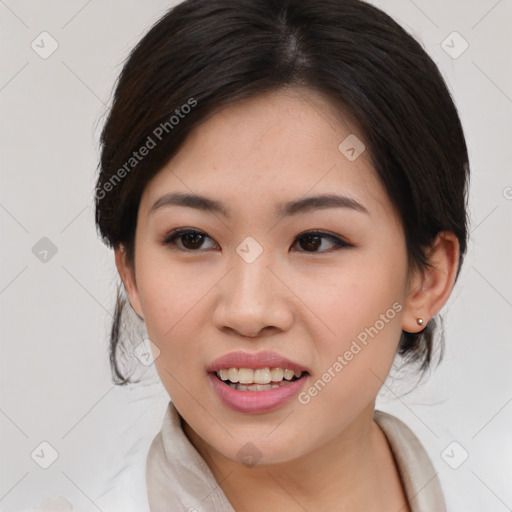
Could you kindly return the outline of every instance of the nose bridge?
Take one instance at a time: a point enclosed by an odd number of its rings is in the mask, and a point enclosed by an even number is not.
[[[231,271],[221,283],[221,296],[214,316],[214,320],[218,328],[230,328],[245,336],[255,336],[266,327],[272,327],[282,329],[287,328],[292,316],[288,310],[285,300],[280,296],[279,283],[269,267],[272,266],[272,251],[258,249],[250,239],[246,244],[242,243],[233,255]]]
[[[245,305],[248,310],[258,311],[268,306],[268,302],[272,295],[273,284],[272,282],[273,276],[268,267],[271,264],[268,251],[264,251],[260,254],[255,256],[249,252],[245,255],[241,253],[245,247],[241,244],[237,249],[237,253],[234,257],[233,266],[229,283],[229,297],[238,308],[244,308]],[[248,251],[255,251],[251,247]]]

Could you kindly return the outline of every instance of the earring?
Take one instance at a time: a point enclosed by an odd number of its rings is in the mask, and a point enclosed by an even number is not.
[[[424,322],[423,318],[417,318],[417,321],[418,325],[423,325],[424,323]]]

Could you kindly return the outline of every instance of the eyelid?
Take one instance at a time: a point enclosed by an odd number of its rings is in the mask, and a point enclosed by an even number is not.
[[[353,247],[353,245],[341,236],[327,231],[316,229],[308,229],[295,236],[292,247],[296,245],[299,240],[303,237],[310,236],[315,236],[327,239],[334,244],[334,248],[324,251],[296,251],[307,254],[320,254],[329,253],[339,249]],[[199,229],[183,227],[172,230],[164,235],[161,242],[162,244],[167,246],[174,245],[173,242],[186,234],[192,233],[202,235],[207,239],[211,240],[218,246],[219,244],[205,232]],[[196,252],[200,253],[205,251],[200,249],[195,250],[191,249],[182,249],[178,247],[174,247],[177,251],[192,253]]]
[[[316,229],[309,229],[296,235],[295,241],[301,237],[308,236],[306,235],[313,236],[317,236],[329,239],[334,243],[339,246],[346,247],[352,247],[353,245],[340,235],[332,233],[328,231]]]
[[[176,245],[171,243],[187,234],[191,233],[201,235],[213,241],[218,246],[217,242],[203,231],[195,228],[190,228],[184,227],[182,228],[177,228],[170,231],[163,235],[161,242],[164,246]],[[205,252],[201,250],[192,250],[182,249],[177,247],[174,249],[184,252]]]

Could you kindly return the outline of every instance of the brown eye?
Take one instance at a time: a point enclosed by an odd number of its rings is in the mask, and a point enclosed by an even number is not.
[[[206,240],[214,241],[204,233],[200,231],[187,229],[178,229],[173,231],[168,235],[166,237],[163,242],[165,245],[174,246],[179,250],[195,252],[199,252]]]
[[[300,246],[304,250],[299,252],[330,252],[344,247],[348,247],[352,246],[338,237],[325,233],[316,231],[312,231],[301,235],[296,238],[296,241]],[[319,251],[318,249],[321,247],[324,240],[328,240],[328,245],[331,245],[327,249]]]
[[[204,242],[204,235],[192,232],[181,236],[182,244],[186,249],[192,249],[192,250],[200,248]]]
[[[309,235],[302,237],[299,241],[299,245],[304,249],[307,251],[316,251],[321,245],[322,237],[318,236]]]

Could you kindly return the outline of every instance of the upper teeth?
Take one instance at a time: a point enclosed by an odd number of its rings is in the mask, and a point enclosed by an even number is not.
[[[291,380],[294,376],[298,378],[302,375],[303,371],[296,371],[288,369],[276,368],[267,368],[256,369],[244,368],[237,369],[237,368],[222,369],[217,372],[218,376],[223,380],[228,380],[233,383],[250,384],[267,384],[271,382],[278,382],[284,379]]]

